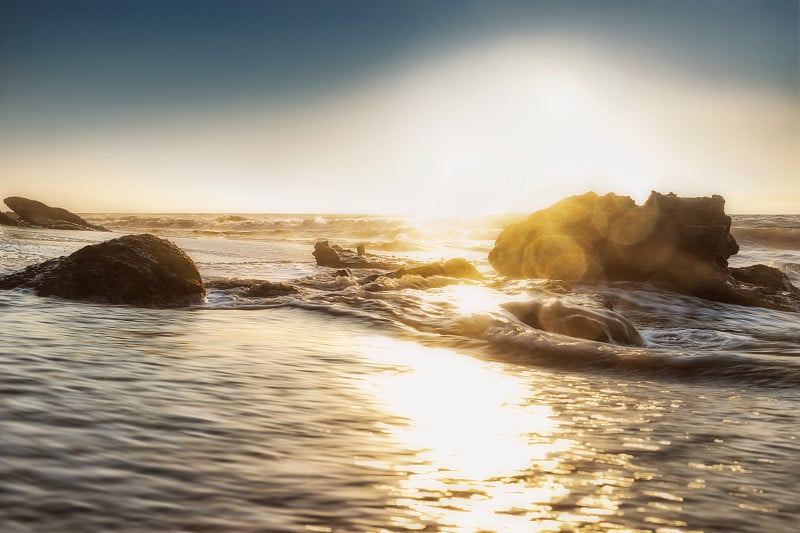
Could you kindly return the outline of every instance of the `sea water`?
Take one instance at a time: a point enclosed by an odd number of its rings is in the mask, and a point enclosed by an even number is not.
[[[171,239],[189,253],[205,280],[234,278],[288,281],[300,289],[299,295],[248,299],[235,291],[209,290],[206,303],[186,309],[147,309],[74,302],[17,291],[0,291],[0,531],[19,531],[362,531],[795,531],[800,517],[800,317],[793,313],[723,304],[666,292],[648,284],[580,285],[569,290],[541,280],[507,281],[493,273],[485,257],[505,219],[410,220],[398,217],[294,215],[108,215],[86,216],[113,229],[113,234],[0,227],[0,275],[125,233],[152,232]],[[499,307],[504,301],[559,298],[579,304],[610,303],[637,326],[648,344],[642,348],[626,348],[540,332],[521,324]],[[464,256],[488,277],[482,282],[410,277],[364,286],[315,264],[310,250],[318,238],[350,246],[363,241],[369,250],[415,261]],[[800,285],[800,216],[738,216],[732,230],[743,250],[730,261],[736,266],[760,262],[776,266]]]

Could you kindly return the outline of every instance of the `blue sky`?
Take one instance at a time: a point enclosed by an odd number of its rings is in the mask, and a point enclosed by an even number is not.
[[[631,80],[656,73],[669,85],[671,79],[685,97],[693,84],[713,87],[734,106],[737,99],[730,95],[758,93],[757,101],[782,105],[795,114],[800,96],[799,2],[789,0],[409,1],[4,1],[0,3],[0,138],[18,154],[24,153],[32,167],[36,153],[63,172],[63,179],[80,182],[80,154],[99,151],[95,139],[131,141],[131,124],[152,124],[158,132],[171,132],[162,145],[177,139],[181,145],[188,143],[178,130],[189,123],[212,129],[230,116],[281,113],[281,122],[298,116],[297,124],[315,123],[307,108],[326,110],[354,94],[374,94],[375,86],[414,76],[415,69],[430,72],[453,62],[447,58],[479,57],[500,43],[527,39],[545,56],[548,49],[567,67],[578,50],[575,71],[586,72],[585,63],[610,64],[617,80],[627,72]],[[36,191],[53,188],[61,179],[45,177],[48,169],[25,171],[26,159],[17,155],[9,168],[0,167],[5,192],[25,195],[27,187]],[[274,171],[269,156],[239,172],[243,189],[253,184],[275,189],[312,172],[286,172],[292,161],[283,161],[283,173]],[[149,206],[98,195],[95,202],[84,198],[79,208],[148,210]],[[301,205],[221,201],[220,209],[293,210]],[[793,169],[785,167],[775,179],[775,194],[796,192],[797,186],[788,181]],[[176,210],[204,209],[219,195],[175,206]],[[755,123],[750,126],[770,129],[783,128],[783,136],[798,136],[791,126]],[[489,71],[495,57],[475,72],[476,81],[484,76],[501,76]],[[332,170],[331,181],[339,183],[350,170],[346,165]],[[468,74],[450,88],[455,94],[473,83]],[[224,174],[230,154],[220,154],[213,165]],[[425,172],[425,157],[411,150],[405,155],[420,158],[414,172]],[[524,209],[524,206],[495,202],[494,209]],[[137,178],[129,171],[118,173],[123,185]],[[333,201],[329,210],[349,210],[347,203]],[[536,174],[535,160],[519,173]],[[179,161],[173,161],[168,172],[181,174]],[[313,177],[313,185],[323,187],[324,177]],[[111,176],[118,161],[105,163]],[[309,207],[325,210],[325,204],[310,202]],[[56,153],[69,152],[70,157],[59,161]],[[213,175],[195,176],[195,180],[213,180]],[[744,194],[747,186],[737,185],[736,194]],[[393,106],[391,99],[375,105]],[[577,180],[576,187],[593,184]],[[598,178],[597,187],[610,185]]]

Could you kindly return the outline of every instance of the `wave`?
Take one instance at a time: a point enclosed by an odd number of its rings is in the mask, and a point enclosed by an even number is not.
[[[690,352],[678,353],[671,351],[603,346],[593,343],[555,340],[537,332],[527,331],[496,332],[489,340],[497,355],[505,360],[518,363],[572,370],[601,369],[649,379],[675,379],[707,382],[747,384],[767,387],[790,388],[800,386],[800,364],[783,361],[771,361],[736,353],[722,351]]]
[[[751,227],[749,228],[732,228],[731,233],[740,245],[743,244],[782,249],[800,250],[800,228],[794,227]]]
[[[291,239],[306,242],[312,242],[321,238],[332,239],[350,244],[363,243],[376,250],[412,251],[423,250],[428,248],[420,243],[421,233],[401,218],[374,216],[318,215],[222,214],[97,214],[86,216],[95,223],[101,223],[113,231],[126,232],[148,232],[176,236],[194,236],[223,237],[239,239]]]
[[[224,284],[212,284],[209,293],[210,306],[218,309],[262,309],[290,307],[366,322],[426,344],[444,345],[454,349],[469,347],[493,359],[524,365],[549,367],[572,371],[601,371],[658,380],[669,379],[739,383],[770,387],[800,387],[800,325],[792,313],[707,302],[693,297],[671,294],[645,284],[622,284],[607,286],[582,285],[565,294],[562,287],[536,282],[513,282],[459,283],[451,279],[408,276],[398,280],[381,278],[377,281],[362,285],[354,278],[323,273],[291,282],[298,292],[287,291],[266,298],[244,297],[243,285],[256,284],[259,280],[236,280],[228,284],[236,290],[224,290]],[[502,301],[558,297],[571,305],[612,306],[635,324],[646,341],[645,347],[628,347],[569,337],[536,329],[524,324],[500,307]]]

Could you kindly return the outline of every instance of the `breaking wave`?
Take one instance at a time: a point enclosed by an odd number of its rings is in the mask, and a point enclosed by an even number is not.
[[[247,297],[210,287],[209,306],[218,309],[255,309],[290,307],[362,321],[425,344],[476,349],[492,359],[572,371],[598,371],[639,375],[646,379],[670,379],[733,382],[772,387],[800,387],[800,324],[791,313],[709,302],[692,297],[664,292],[648,284],[580,285],[567,294],[556,284],[535,281],[529,282],[458,282],[450,278],[409,276],[398,279],[382,278],[362,285],[357,278],[325,273],[289,282],[298,291],[265,298]],[[633,322],[646,340],[646,347],[628,347],[569,337],[536,329],[524,324],[499,306],[503,301],[556,299],[584,307],[611,306]]]

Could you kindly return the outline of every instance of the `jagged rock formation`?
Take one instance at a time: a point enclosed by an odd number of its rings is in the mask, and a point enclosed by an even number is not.
[[[5,204],[17,214],[22,221],[28,225],[53,229],[109,231],[101,226],[91,224],[79,216],[62,208],[51,207],[41,202],[20,197],[9,197],[4,200]]]
[[[728,270],[728,258],[738,252],[739,246],[730,233],[731,218],[724,212],[724,199],[720,196],[685,198],[653,192],[643,206],[637,206],[630,197],[608,194],[603,197],[591,192],[583,195],[569,197],[548,208],[533,213],[525,221],[508,226],[498,238],[488,258],[495,269],[509,277],[554,279],[578,281],[610,281],[619,280],[656,282],[677,291],[716,301],[794,310],[800,309],[800,298],[768,288],[757,289],[759,278],[743,283]]]
[[[569,197],[546,209],[533,213],[526,221],[509,226],[502,232],[489,256],[490,263],[501,273],[511,277],[533,277],[570,280],[654,280],[674,282],[681,286],[693,285],[699,276],[706,278],[724,270],[729,256],[737,252],[739,247],[729,233],[731,220],[724,212],[724,199],[718,195],[708,198],[685,198],[653,192],[641,208],[629,197],[610,194],[603,196],[591,192],[580,196]]]
[[[202,302],[205,294],[204,284],[191,258],[172,242],[147,234],[131,235],[84,247],[68,256],[52,259],[0,278],[0,289],[31,288],[40,296],[52,295],[75,300],[83,300],[104,303],[170,307],[188,305]]]
[[[643,346],[644,342],[640,334],[633,324],[620,314],[607,309],[593,309],[569,306],[559,300],[544,302],[537,301],[521,302],[509,302],[501,306],[515,316],[522,322],[535,328],[554,333],[601,342],[631,346]]]

